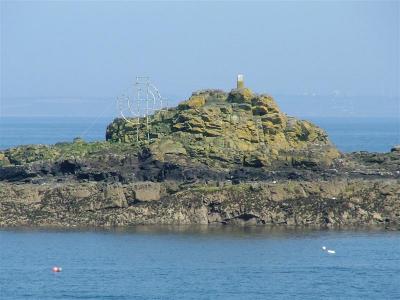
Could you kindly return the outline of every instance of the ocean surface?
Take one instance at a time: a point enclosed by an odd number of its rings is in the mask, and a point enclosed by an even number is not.
[[[0,149],[4,149],[23,144],[53,144],[62,141],[71,141],[76,137],[81,137],[88,141],[101,140],[105,140],[105,132],[107,125],[112,121],[111,117],[105,118],[41,117],[30,118],[14,117],[0,117]],[[307,118],[322,128],[326,130],[332,142],[343,152],[362,151],[387,152],[395,145],[400,143],[400,118],[352,118],[348,117],[344,118],[332,117],[311,117]]]
[[[141,226],[119,231],[83,230],[0,230],[0,299],[31,299],[400,299],[400,233],[377,230],[339,231],[327,230],[272,229],[267,227],[166,227]],[[335,250],[337,254],[329,254],[321,250],[322,245]],[[62,267],[62,273],[52,273],[52,266]]]

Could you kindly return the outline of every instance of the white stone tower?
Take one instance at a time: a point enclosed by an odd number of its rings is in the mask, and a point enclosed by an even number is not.
[[[244,81],[243,76],[244,78],[243,74],[238,74],[237,77],[237,89],[243,89],[244,87]]]

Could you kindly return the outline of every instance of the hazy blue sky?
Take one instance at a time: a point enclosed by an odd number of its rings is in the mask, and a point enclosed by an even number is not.
[[[400,66],[399,1],[341,2],[196,2],[124,2],[85,1],[29,2],[2,0],[1,5],[1,97],[3,114],[46,114],[67,106],[70,112],[79,111],[80,101],[93,101],[84,99],[101,97],[111,101],[133,81],[136,75],[149,75],[164,95],[178,100],[201,88],[220,88],[228,90],[234,87],[236,73],[243,73],[247,85],[256,91],[281,95],[311,93],[330,95],[337,93],[356,96],[399,96]],[[399,107],[392,100],[391,112]],[[373,97],[368,97],[366,101],[375,101]]]

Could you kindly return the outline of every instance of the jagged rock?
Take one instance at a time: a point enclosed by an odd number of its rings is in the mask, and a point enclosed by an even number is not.
[[[161,118],[157,113],[151,122],[151,130],[153,135],[158,137],[150,140],[150,144],[160,144],[159,140],[169,139],[170,152],[174,152],[171,148],[173,144],[182,145],[185,151],[178,145],[177,153],[187,155],[189,159],[195,159],[207,163],[211,157],[225,167],[237,164],[238,160],[247,165],[253,165],[266,166],[278,161],[295,162],[299,160],[303,163],[310,161],[309,165],[320,165],[327,166],[339,155],[338,151],[332,146],[323,130],[308,122],[286,117],[281,111],[272,97],[265,95],[257,95],[246,88],[233,90],[229,94],[218,91],[207,90],[194,93],[190,99],[179,105],[177,109],[170,109]],[[136,135],[136,128],[132,129],[132,125],[118,118],[107,128],[107,139],[112,142],[134,142]],[[157,147],[151,147],[155,152],[155,156],[159,155]],[[140,123],[137,127],[139,131],[143,131]],[[296,158],[292,161],[288,156]],[[144,134],[140,139],[145,139]]]
[[[231,103],[237,103],[242,104],[251,103],[254,95],[252,91],[250,89],[246,88],[241,88],[243,89],[235,89],[230,92],[227,98],[227,101]]]
[[[205,102],[205,97],[201,95],[193,95],[190,99],[184,102],[179,105],[179,109],[189,109],[198,108],[204,106]]]

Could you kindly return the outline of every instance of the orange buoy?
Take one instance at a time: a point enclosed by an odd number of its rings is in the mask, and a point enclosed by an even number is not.
[[[53,272],[58,273],[56,272],[61,272],[62,270],[62,268],[60,267],[54,266],[52,269]]]

